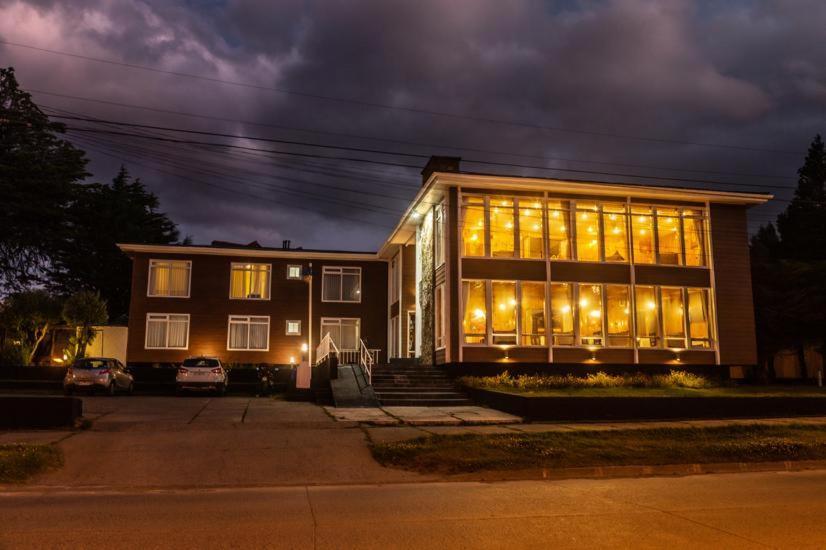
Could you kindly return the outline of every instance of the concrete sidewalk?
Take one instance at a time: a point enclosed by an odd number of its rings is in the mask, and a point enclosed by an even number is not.
[[[696,427],[710,427],[740,425],[780,425],[801,424],[826,426],[826,417],[795,417],[793,418],[703,420],[614,422],[608,423],[529,423],[490,425],[414,425],[382,426],[365,426],[365,430],[372,441],[376,443],[400,441],[417,437],[437,435],[542,433],[551,432],[630,430],[665,428],[676,429]]]
[[[412,426],[447,426],[513,424],[522,422],[522,418],[504,412],[489,408],[477,406],[458,406],[436,407],[412,406],[389,406],[387,407],[373,407],[351,408],[324,407],[328,414],[340,422],[353,422],[364,425],[381,426],[407,425]]]

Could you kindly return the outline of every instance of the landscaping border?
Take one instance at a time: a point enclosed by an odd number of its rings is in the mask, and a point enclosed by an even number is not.
[[[817,416],[826,415],[826,395],[822,397],[751,397],[745,396],[727,397],[601,397],[559,396],[528,396],[486,389],[464,387],[464,391],[476,402],[530,420],[573,421],[638,420],[693,419],[744,418],[807,416]]]

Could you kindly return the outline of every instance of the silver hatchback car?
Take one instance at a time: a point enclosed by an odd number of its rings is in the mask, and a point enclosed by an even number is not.
[[[114,395],[118,390],[131,394],[134,388],[134,379],[125,366],[117,359],[101,357],[89,357],[77,360],[69,367],[63,381],[64,393],[70,394],[79,389],[87,389],[93,391],[100,389],[109,395]]]
[[[185,390],[213,390],[218,395],[224,395],[227,384],[227,373],[220,361],[217,357],[198,356],[185,359],[176,374],[176,393],[180,395]]]

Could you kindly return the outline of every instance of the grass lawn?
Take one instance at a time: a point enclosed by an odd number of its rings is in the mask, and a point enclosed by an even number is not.
[[[63,457],[61,452],[56,446],[47,445],[10,444],[12,445],[0,445],[0,483],[22,482],[34,475],[48,469],[58,467],[63,464]]]
[[[381,464],[425,473],[457,474],[487,470],[513,470],[542,467],[551,468],[618,465],[646,465],[826,459],[826,427],[807,425],[774,426],[748,425],[701,428],[647,429],[612,431],[555,432],[524,434],[434,436],[393,443],[374,444],[371,448],[373,455]]]
[[[488,390],[527,396],[556,397],[728,397],[817,397],[826,398],[826,388],[819,388],[812,386],[741,386],[696,388],[665,387],[661,388],[619,387],[571,388],[560,388],[536,390],[529,390],[503,386],[482,388]]]

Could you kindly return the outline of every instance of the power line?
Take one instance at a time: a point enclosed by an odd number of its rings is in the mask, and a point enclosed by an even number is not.
[[[435,149],[442,149],[527,158],[552,161],[649,169],[679,172],[705,174],[713,174],[725,176],[776,179],[792,179],[787,176],[721,171],[671,167],[659,165],[633,164],[618,162],[601,161],[539,155],[533,155],[508,151],[501,151],[452,145],[430,143],[332,131],[242,120],[203,114],[167,109],[156,108],[133,104],[65,94],[29,88],[27,91],[51,96],[152,112],[209,120],[269,128],[286,131],[300,132],[327,135],[352,139],[368,140]]]
[[[603,176],[687,183],[701,183],[715,185],[726,185],[739,187],[776,189],[789,187],[782,185],[748,184],[715,180],[670,177],[564,168],[560,168],[464,158],[463,162],[492,166],[599,175]],[[324,144],[315,144],[308,142],[297,142],[251,136],[185,129],[98,119],[93,121],[135,128],[150,129],[216,137],[237,139],[332,149],[339,149],[351,152],[359,152],[369,154],[400,155],[409,157],[428,158],[428,156],[353,147]],[[68,126],[68,130],[106,133],[123,136],[162,140],[183,143],[187,143],[261,151],[260,149],[230,144],[211,142],[196,142],[163,137],[151,137],[134,133],[72,126]],[[379,164],[409,168],[419,168],[415,166],[371,159],[319,156],[315,154],[266,150],[273,153]],[[59,118],[78,118],[76,117],[55,117]]]
[[[491,124],[528,128],[536,130],[551,131],[617,139],[623,139],[674,145],[683,145],[788,155],[799,155],[800,152],[725,144],[679,140],[657,137],[594,131],[508,120],[395,105],[312,93],[219,78],[117,61],[19,43],[0,39],[0,44],[100,63],[146,71],[259,90],[269,91],[308,99],[328,101],[358,106],[455,119],[466,120]]]

